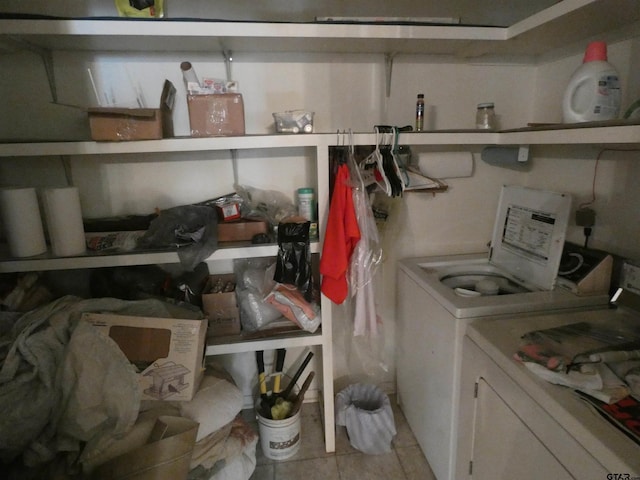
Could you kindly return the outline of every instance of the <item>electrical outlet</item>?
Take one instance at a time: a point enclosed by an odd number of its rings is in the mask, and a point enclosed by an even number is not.
[[[581,208],[576,211],[575,217],[576,225],[583,227],[593,227],[595,224],[595,218],[596,214],[594,210],[590,208],[586,207],[585,208]]]

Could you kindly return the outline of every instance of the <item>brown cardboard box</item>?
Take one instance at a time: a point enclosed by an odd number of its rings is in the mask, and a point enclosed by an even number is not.
[[[218,242],[239,241],[250,241],[256,234],[268,232],[268,224],[266,221],[241,219],[241,220],[226,222],[222,222],[218,224]]]
[[[171,318],[143,317],[108,314],[84,313],[82,317],[116,342],[128,359],[142,370],[139,374],[139,384],[143,400],[187,401],[192,399],[199,386],[204,370],[203,363],[208,320],[175,319]]]
[[[144,444],[130,450],[98,466],[92,473],[91,478],[98,480],[168,480],[187,478],[198,431],[198,423],[185,417],[169,416],[160,415],[156,420],[147,440]],[[130,436],[140,437],[145,429],[142,425],[136,424]],[[111,449],[122,448],[117,439]],[[127,443],[125,438],[121,443]]]
[[[235,289],[236,280],[234,274],[224,274],[220,275],[210,275],[202,294],[202,308],[209,322],[208,329],[209,327],[208,335],[214,337],[239,334],[241,330],[239,310],[237,304]],[[228,292],[212,293],[217,282],[221,281],[223,285],[232,282],[234,287],[233,291]]]
[[[187,95],[190,125],[192,137],[227,136],[237,136],[245,134],[245,125],[243,99],[241,94],[233,93],[224,93],[226,94]]]
[[[138,140],[161,139],[173,136],[173,124],[172,113],[176,91],[174,86],[169,80],[165,80],[159,106],[158,108],[108,108],[100,107],[87,109],[92,139],[98,141],[123,141]]]

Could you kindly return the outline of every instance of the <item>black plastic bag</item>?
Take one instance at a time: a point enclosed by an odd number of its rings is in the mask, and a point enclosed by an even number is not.
[[[274,280],[279,283],[293,285],[297,287],[307,301],[312,301],[313,293],[313,280],[311,262],[311,254],[309,237],[310,221],[298,223],[280,223],[278,227],[278,242],[279,248],[276,263],[276,269],[274,275]]]
[[[178,256],[182,265],[188,270],[193,270],[201,262],[207,259],[217,248],[217,215],[214,209],[210,207],[197,205],[186,205],[163,210],[157,218],[152,221],[149,228],[139,241],[139,245],[144,248],[177,248]]]

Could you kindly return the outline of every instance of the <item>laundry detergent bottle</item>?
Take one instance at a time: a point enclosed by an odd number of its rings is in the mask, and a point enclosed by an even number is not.
[[[619,115],[621,96],[618,73],[614,67],[607,62],[607,46],[605,42],[597,41],[589,44],[585,52],[583,63],[573,74],[566,89],[563,100],[563,123],[572,123],[615,119]]]

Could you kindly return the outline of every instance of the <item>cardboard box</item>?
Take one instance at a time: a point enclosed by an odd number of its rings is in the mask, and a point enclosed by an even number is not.
[[[207,330],[207,320],[199,320],[129,316],[109,314],[84,313],[82,317],[116,342],[128,359],[140,369],[139,382],[143,400],[187,401],[192,399],[199,386],[204,370],[204,353]]]
[[[236,281],[234,274],[224,274],[220,275],[210,275],[202,294],[202,308],[209,322],[208,327],[208,335],[212,337],[216,337],[239,334],[241,330],[239,310],[237,304],[235,289]],[[233,284],[233,291],[225,291],[217,292],[215,286]]]
[[[187,98],[191,133],[191,137],[230,136],[245,135],[245,125],[243,99],[241,94],[235,93],[226,93],[224,94],[198,95],[188,94]]]
[[[160,139],[174,136],[172,112],[175,99],[176,89],[169,80],[165,80],[159,106],[158,108],[114,108],[100,107],[87,109],[92,139],[98,141],[122,141],[139,140]]]
[[[266,221],[241,219],[243,220],[231,221],[218,224],[218,242],[239,241],[250,241],[256,234],[263,233],[268,233],[268,224]]]

